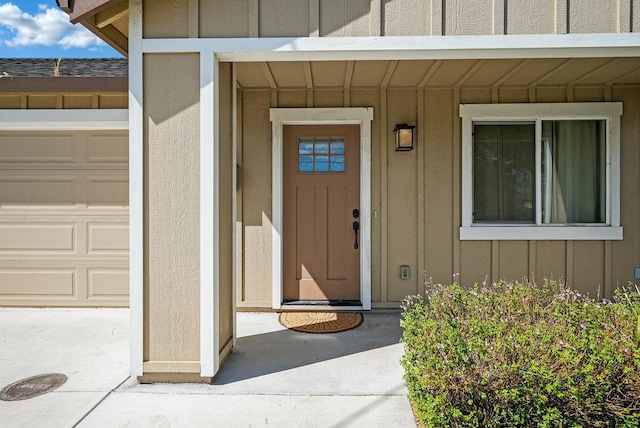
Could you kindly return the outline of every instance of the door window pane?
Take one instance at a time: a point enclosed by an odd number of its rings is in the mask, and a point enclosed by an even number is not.
[[[330,171],[333,172],[344,172],[345,170],[344,156],[335,156],[335,155],[330,157]]]
[[[329,170],[329,156],[321,155],[319,155],[315,157],[315,169],[313,170],[320,172],[328,172]]]
[[[535,223],[535,123],[520,124],[474,124],[473,139],[473,218],[475,222]]]
[[[331,154],[344,154],[345,152],[344,140],[336,141],[335,140],[331,142],[330,151]]]
[[[313,140],[311,139],[302,139],[299,142],[298,154],[313,154]]]
[[[301,172],[309,172],[313,171],[313,156],[308,156],[304,155],[306,156],[299,156],[298,163],[298,171]]]
[[[573,120],[551,121],[544,120],[542,124],[542,223],[606,223],[606,122],[602,120]]]

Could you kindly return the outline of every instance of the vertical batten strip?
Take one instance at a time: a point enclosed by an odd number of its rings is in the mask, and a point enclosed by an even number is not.
[[[238,104],[236,82],[237,82],[236,71],[236,64],[231,62],[231,82],[229,82],[232,92],[232,105],[231,110],[232,132],[231,145],[232,143],[232,161],[231,165],[232,181],[231,187],[232,201],[232,214],[231,218],[232,222],[232,260],[232,300],[232,345],[236,346],[237,330],[236,314],[237,310],[237,289],[238,283],[237,279],[238,269],[238,265],[236,259],[238,253],[237,240],[237,188],[238,190],[237,181],[238,163],[237,159],[238,125],[237,109]]]
[[[189,0],[188,9],[188,38],[199,38],[199,0]]]
[[[612,240],[608,240],[604,242],[604,283],[602,287],[601,294],[600,298],[604,298],[611,299],[613,294],[612,287],[613,289],[612,278]]]
[[[382,304],[388,303],[388,288],[389,284],[388,275],[388,196],[388,148],[387,101],[387,88],[380,88],[380,163],[381,169],[380,173],[381,181],[380,185],[381,191],[380,200],[381,208],[380,206],[381,217],[380,221],[381,239],[381,286],[381,294],[380,299]]]
[[[421,277],[420,274],[426,275],[426,264],[425,251],[426,243],[425,224],[426,220],[425,191],[425,162],[427,138],[426,133],[425,104],[425,92],[424,88],[417,88],[418,110],[418,120],[417,127],[418,131],[417,156],[418,161],[417,176],[417,195],[418,217],[417,233],[418,239],[418,252],[417,256],[418,264],[416,275],[419,282]],[[425,291],[424,279],[421,284],[418,284],[418,292],[422,295]]]
[[[632,31],[632,0],[617,0],[618,13],[617,20],[617,32],[622,33],[627,33]]]
[[[259,37],[259,0],[248,0],[248,32],[250,38],[255,38]]]
[[[454,274],[459,274],[461,266],[460,237],[461,214],[460,211],[461,190],[460,181],[461,173],[460,169],[461,161],[461,137],[459,112],[460,108],[460,88],[453,88],[453,110],[452,114],[453,120],[453,157],[452,177],[453,189],[453,205],[452,209],[453,215],[453,266]]]
[[[381,0],[370,0],[370,36],[382,36],[382,22],[383,16],[382,9]]]
[[[320,37],[320,19],[319,17],[320,13],[320,9],[319,0],[309,0],[308,8],[309,30],[309,37]]]
[[[431,35],[445,35],[444,26],[444,15],[445,11],[443,5],[443,0],[431,0]]]
[[[536,267],[537,263],[536,256],[536,249],[537,251],[536,242],[538,241],[530,240],[528,243],[528,269],[529,271],[527,275],[529,280],[534,282],[538,280],[535,277]]]
[[[144,282],[143,259],[144,226],[143,205],[144,195],[143,191],[144,175],[143,114],[143,80],[142,25],[142,0],[130,0],[129,7],[129,105],[129,204],[130,208],[129,223],[129,248],[130,260],[129,264],[130,286],[130,364],[131,376],[135,378],[143,375],[143,346],[144,318],[143,309],[144,293],[143,286]]]
[[[219,131],[218,116],[218,63],[213,52],[201,52],[200,57],[200,355],[201,377],[213,377],[219,369],[219,320],[215,320],[219,315],[219,232],[219,222],[218,135]]]
[[[569,0],[555,0],[555,13],[554,17],[555,31],[556,34],[565,34],[569,33]]]
[[[496,240],[492,240],[491,243],[491,282],[495,283],[499,280],[500,276],[499,267],[499,260],[500,250],[499,246],[501,241]]]
[[[565,268],[566,270],[565,274],[566,278],[565,279],[566,285],[573,288],[574,287],[573,283],[574,269],[574,240],[566,240],[566,264]]]
[[[506,0],[493,0],[493,35],[502,35],[506,34],[506,18],[505,20],[506,12],[505,8],[506,6]]]

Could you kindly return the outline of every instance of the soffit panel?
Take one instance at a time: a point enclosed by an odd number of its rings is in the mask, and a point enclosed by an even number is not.
[[[521,64],[527,60],[519,59],[509,59],[507,60],[492,60],[488,61],[478,68],[478,70],[464,82],[464,86],[492,86]]]
[[[634,71],[640,71],[640,58],[617,58],[595,70],[591,73],[580,78],[576,83],[583,84],[598,84],[604,82],[611,82],[628,75]],[[635,80],[632,82],[638,82],[638,76],[635,76]]]
[[[247,63],[236,63],[236,78],[240,86],[244,88],[269,88],[269,83],[264,74],[260,63],[245,62]]]
[[[278,87],[280,88],[297,87],[306,87],[306,83],[304,75],[304,70],[302,62],[269,62],[268,66]]]
[[[353,76],[352,78],[351,87],[379,87],[387,71],[389,65],[389,61],[359,61],[354,64]]]
[[[425,77],[429,77],[426,87],[443,86],[450,87],[455,85],[481,87],[499,86],[514,87],[561,85],[575,85],[634,84],[640,83],[640,58],[607,58],[565,59],[532,59],[489,60],[479,64],[477,60],[454,60],[444,61],[436,68],[436,61],[399,61],[389,81],[389,87],[418,87]],[[310,62],[313,88],[344,88],[348,62],[344,61]],[[390,61],[355,61],[350,85],[351,89],[362,88],[380,87],[389,69]],[[306,87],[303,62],[270,62],[268,66],[273,76],[278,88]],[[265,76],[262,63],[237,63],[237,79],[242,88],[270,88],[269,81]]]
[[[426,61],[421,60],[417,61],[400,61],[397,66],[389,82],[389,86],[396,87],[417,87],[424,77],[429,71],[435,62],[431,60]]]
[[[537,81],[569,60],[561,58],[555,58],[553,59],[536,59],[526,66],[516,72],[502,83],[503,86],[528,86]]]
[[[552,73],[549,73],[548,77],[539,82],[544,85],[565,85],[573,82],[593,71],[610,61],[610,58],[584,58],[582,59],[573,59],[565,66],[561,66]]]
[[[345,83],[345,76],[347,65],[346,61],[335,61],[331,62],[325,61],[319,62],[310,62],[311,67],[312,77],[314,87],[343,87]]]
[[[629,74],[620,78],[614,79],[612,79],[614,83],[619,84],[636,84],[640,82],[640,69],[637,69],[636,71]]]
[[[443,62],[441,66],[437,70],[432,77],[427,83],[427,86],[453,86],[461,80],[477,62],[477,60],[454,60]]]

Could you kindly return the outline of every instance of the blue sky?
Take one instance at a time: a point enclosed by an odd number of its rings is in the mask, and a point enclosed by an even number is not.
[[[0,0],[0,58],[84,58],[107,57],[122,57],[119,53],[107,45],[86,29],[80,25],[71,25],[68,16],[57,7],[55,0]]]

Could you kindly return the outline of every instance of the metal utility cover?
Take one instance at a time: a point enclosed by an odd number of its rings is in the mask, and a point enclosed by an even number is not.
[[[31,377],[17,381],[7,386],[0,391],[0,400],[5,401],[18,401],[33,398],[45,394],[54,390],[64,384],[67,380],[67,376],[59,373],[50,373]]]

